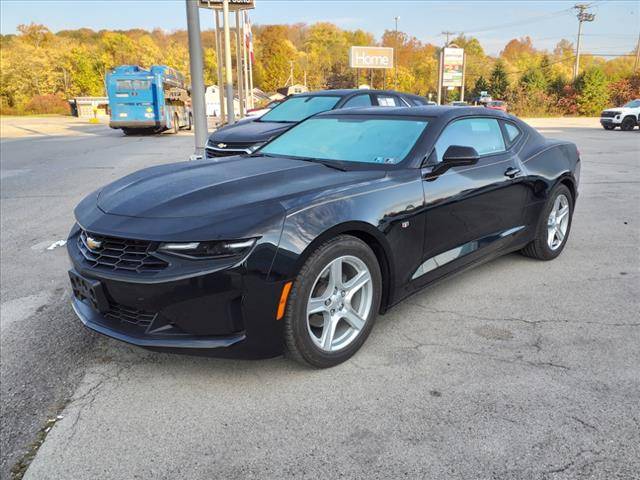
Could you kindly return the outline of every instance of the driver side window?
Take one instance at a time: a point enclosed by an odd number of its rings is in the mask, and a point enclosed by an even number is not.
[[[447,126],[436,143],[435,148],[437,162],[441,162],[444,154],[449,147],[453,145],[472,147],[477,151],[480,156],[504,152],[506,149],[502,133],[498,121],[491,118],[468,118],[455,121]]]

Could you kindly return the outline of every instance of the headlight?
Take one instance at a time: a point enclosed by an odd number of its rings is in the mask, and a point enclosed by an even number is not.
[[[194,242],[180,243],[162,243],[158,248],[159,251],[185,257],[198,259],[229,258],[242,258],[252,249],[256,242],[256,238],[249,239],[226,241]]]
[[[261,147],[268,142],[261,142],[253,144],[249,147],[248,148],[249,152],[252,153],[253,153]]]

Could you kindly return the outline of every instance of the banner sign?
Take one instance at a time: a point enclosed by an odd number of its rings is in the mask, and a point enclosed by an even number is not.
[[[255,0],[229,0],[229,9],[234,11],[236,10],[251,9],[255,8]],[[223,0],[199,0],[199,4],[200,8],[221,9],[223,8]]]
[[[443,61],[443,86],[448,87],[461,87],[463,79],[464,49],[460,48],[444,48]]]
[[[389,69],[394,67],[394,60],[393,58],[394,52],[393,48],[386,47],[352,46],[349,53],[349,63],[351,68],[378,69]]]

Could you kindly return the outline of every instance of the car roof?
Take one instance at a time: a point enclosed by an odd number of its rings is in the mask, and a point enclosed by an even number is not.
[[[446,120],[457,117],[470,116],[488,116],[506,119],[513,119],[513,116],[499,110],[492,110],[482,107],[476,107],[472,106],[466,107],[441,106],[423,105],[425,106],[405,107],[382,107],[378,106],[343,109],[327,111],[317,114],[316,116],[354,115],[397,116],[435,118],[442,118]]]
[[[364,89],[334,89],[332,90],[326,90],[305,92],[297,94],[291,96],[345,96],[352,94],[361,93],[380,93],[395,94],[403,96],[414,96],[411,94],[409,94],[392,90]]]

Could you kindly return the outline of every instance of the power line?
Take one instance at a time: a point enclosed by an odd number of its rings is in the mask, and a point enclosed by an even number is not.
[[[530,23],[534,23],[540,21],[562,16],[571,13],[573,7],[569,8],[550,13],[522,20],[498,25],[490,26],[472,30],[467,30],[459,32],[461,34],[470,34],[486,32],[514,26],[524,25]]]

